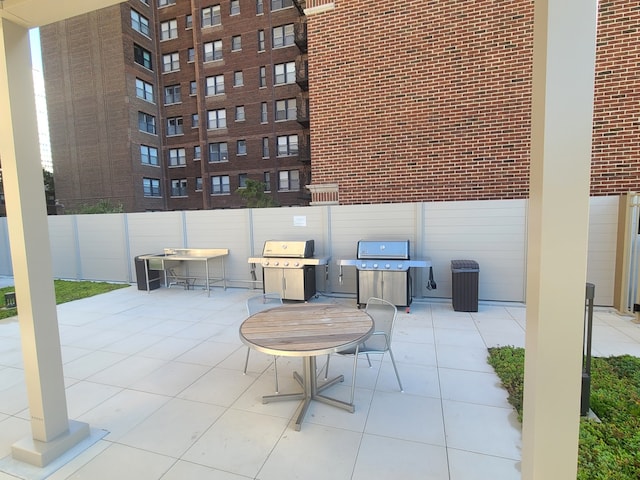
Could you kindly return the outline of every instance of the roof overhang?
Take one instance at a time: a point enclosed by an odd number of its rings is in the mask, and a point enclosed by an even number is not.
[[[97,10],[120,3],[124,0],[8,0],[0,0],[0,17],[27,28],[32,28],[56,22],[92,11]]]

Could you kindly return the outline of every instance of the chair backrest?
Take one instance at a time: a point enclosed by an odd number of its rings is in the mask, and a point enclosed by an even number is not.
[[[281,295],[278,293],[266,293],[254,296],[247,299],[246,304],[247,311],[248,315],[252,315],[258,312],[282,305],[283,301]]]
[[[397,309],[395,305],[385,300],[371,296],[367,301],[365,312],[371,316],[374,321],[374,332],[384,332],[384,335],[374,335],[365,342],[367,350],[374,351],[374,350],[383,351],[387,350],[391,342],[394,323],[397,315]]]

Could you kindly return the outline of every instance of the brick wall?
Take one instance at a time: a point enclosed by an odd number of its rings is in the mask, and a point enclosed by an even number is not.
[[[337,0],[333,8],[308,17],[310,98],[313,184],[338,184],[341,204],[427,201],[526,198],[528,191],[533,24],[533,0],[504,1],[452,2],[409,0],[400,4],[354,0],[347,2]],[[637,188],[640,166],[640,145],[637,140],[640,111],[639,45],[637,27],[640,20],[640,11],[635,0],[617,0],[601,4],[597,65],[592,194],[599,195],[615,194]]]

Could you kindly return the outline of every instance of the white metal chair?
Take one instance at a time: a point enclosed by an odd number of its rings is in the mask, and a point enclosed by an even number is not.
[[[400,391],[404,392],[391,347],[391,343],[394,323],[397,316],[397,310],[396,306],[385,300],[371,296],[367,301],[365,310],[372,318],[374,322],[374,331],[371,337],[364,342],[351,349],[338,352],[339,355],[354,355],[353,372],[353,377],[351,393],[351,403],[353,403],[355,391],[357,362],[358,356],[362,354],[366,355],[370,367],[372,366],[368,355],[375,354],[383,355],[388,351],[394,368]],[[325,372],[325,377],[328,377],[328,361]]]
[[[250,316],[261,311],[276,307],[283,304],[282,298],[279,293],[264,293],[248,298],[246,301],[247,314]],[[274,356],[275,382],[275,390],[277,394],[279,390],[277,367],[277,356]],[[246,374],[248,365],[250,351],[251,349],[247,346],[247,351],[244,369],[243,373]]]

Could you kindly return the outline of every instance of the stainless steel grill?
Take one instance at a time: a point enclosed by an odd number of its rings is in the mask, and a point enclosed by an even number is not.
[[[254,266],[259,263],[262,267],[263,279],[263,293],[279,293],[283,299],[296,300],[307,300],[316,293],[316,265],[328,265],[329,257],[314,258],[314,240],[296,241],[267,240],[263,248],[262,257],[250,257],[247,262],[252,264],[252,273],[255,277]]]
[[[384,299],[398,306],[407,307],[407,312],[412,301],[412,287],[411,268],[431,268],[431,260],[410,260],[410,241],[382,241],[360,240],[357,246],[357,259],[340,260],[340,278],[342,278],[342,266],[355,266],[357,271],[356,282],[357,303],[359,307],[365,304],[370,297],[376,297]]]

